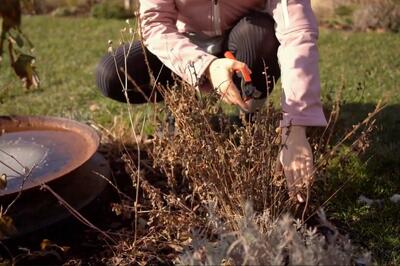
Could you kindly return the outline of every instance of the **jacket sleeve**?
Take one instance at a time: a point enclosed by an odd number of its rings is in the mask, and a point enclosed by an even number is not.
[[[271,0],[270,10],[276,23],[276,35],[281,44],[278,51],[278,57],[281,69],[281,79],[283,88],[282,103],[283,118],[281,122],[281,127],[285,127],[291,125],[314,126],[326,126],[327,122],[323,112],[322,105],[320,98],[320,82],[318,60],[319,62],[319,54],[317,46],[318,32],[318,27],[317,22],[312,10],[310,0]]]
[[[176,25],[178,14],[174,0],[140,0],[140,11],[142,35],[144,43],[148,50],[159,58],[159,60],[184,80],[192,85],[197,85],[197,82],[209,65],[216,57],[207,53],[194,44],[186,37],[182,34],[178,32]]]

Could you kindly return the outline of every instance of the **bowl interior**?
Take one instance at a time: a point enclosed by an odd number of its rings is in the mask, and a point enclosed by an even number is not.
[[[74,170],[91,158],[98,148],[99,142],[99,138],[95,131],[90,127],[80,123],[62,118],[44,117],[0,117],[0,175],[2,175],[4,189],[0,189],[0,196],[5,195],[9,195],[24,190],[30,189],[58,178]]]

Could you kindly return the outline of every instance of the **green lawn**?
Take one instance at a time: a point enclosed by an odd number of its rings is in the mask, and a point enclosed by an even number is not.
[[[400,146],[400,52],[400,34],[359,33],[322,31],[320,40],[322,85],[325,100],[330,92],[343,86],[343,101],[341,119],[341,125],[348,129],[350,125],[358,121],[369,113],[380,98],[386,98],[388,106],[379,116],[377,122],[378,128],[372,137],[373,141],[368,153],[361,160],[353,157],[350,169],[342,169],[336,165],[332,167],[331,179],[339,184],[350,177],[354,176],[349,183],[337,196],[331,203],[328,208],[331,215],[341,221],[353,240],[372,251],[380,263],[396,265],[400,264],[400,204],[394,204],[387,199],[396,193],[400,195],[400,157],[398,153]],[[374,206],[370,207],[357,203],[357,199],[362,194],[373,199],[386,199],[383,206]]]
[[[378,129],[373,137],[374,141],[369,153],[361,159],[355,157],[351,169],[340,169],[340,165],[333,165],[331,170],[332,180],[339,183],[350,175],[356,176],[351,181],[328,206],[329,214],[343,224],[353,240],[371,250],[380,263],[400,264],[400,206],[389,202],[382,207],[367,207],[357,203],[357,199],[361,194],[373,198],[386,198],[395,193],[400,193],[400,157],[398,153],[400,146],[400,85],[400,34],[355,33],[321,30],[320,44],[321,60],[322,93],[325,103],[339,88],[343,87],[343,100],[341,123],[344,127],[358,121],[369,113],[380,98],[387,97],[389,106],[378,118]],[[77,18],[25,17],[23,21],[24,30],[36,46],[37,64],[42,83],[41,90],[25,92],[9,67],[7,54],[0,67],[0,113],[5,115],[12,114],[33,114],[63,116],[83,121],[91,120],[107,126],[115,115],[126,115],[125,106],[106,99],[95,89],[94,78],[94,69],[99,59],[107,51],[107,40],[112,39],[117,40],[120,28],[125,27],[124,21]],[[148,112],[152,109],[142,105],[136,112]],[[98,105],[98,109],[91,112],[90,107],[94,104]],[[278,100],[279,91],[275,90],[273,99]]]
[[[111,121],[113,115],[125,110],[121,105],[105,99],[96,89],[94,71],[97,63],[107,51],[109,39],[117,40],[119,33],[119,29],[126,26],[125,21],[72,18],[38,17],[25,17],[23,21],[23,28],[35,45],[35,53],[37,57],[37,68],[42,82],[40,90],[27,92],[22,88],[19,81],[8,66],[8,56],[4,54],[4,60],[0,67],[0,113],[5,114],[33,114],[63,116],[85,121],[89,119],[101,123],[107,123]],[[94,104],[98,105],[97,111],[92,112],[88,108]]]

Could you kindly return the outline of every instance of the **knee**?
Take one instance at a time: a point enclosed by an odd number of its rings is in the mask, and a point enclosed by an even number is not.
[[[119,83],[119,79],[115,69],[115,62],[113,57],[111,54],[107,54],[101,59],[96,68],[96,84],[101,93],[105,96],[110,98],[114,98],[114,95],[113,90],[115,90]]]
[[[245,16],[243,19],[244,24],[248,26],[251,31],[252,27],[254,29],[261,28],[267,31],[269,31],[270,35],[275,33],[275,22],[273,18],[270,14],[266,13],[260,12],[255,11]]]
[[[240,22],[241,32],[248,38],[249,38],[265,49],[272,49],[276,50],[279,45],[279,42],[276,36],[275,31],[275,22],[271,15],[266,13],[258,12],[253,12],[243,18]]]

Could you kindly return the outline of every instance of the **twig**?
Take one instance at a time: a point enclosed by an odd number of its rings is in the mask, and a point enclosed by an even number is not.
[[[97,175],[104,180],[117,191],[118,194],[123,196],[124,198],[128,200],[132,200],[131,197],[130,197],[124,193],[112,182],[111,181],[110,179],[106,177],[102,174],[95,171],[92,172]]]
[[[48,152],[46,151],[41,160],[38,162],[30,169],[23,175],[23,179],[19,189],[19,191],[17,195],[13,200],[7,207],[4,212],[4,215],[8,213],[9,210],[15,203],[20,197],[22,194],[23,189],[26,182],[31,175],[34,169],[43,162],[46,157]],[[25,171],[27,168],[28,167],[24,167]],[[30,180],[33,181],[35,180]]]
[[[24,167],[21,162],[19,160],[18,161],[16,157],[11,154],[7,152],[2,149],[0,149],[0,153],[1,152],[5,154],[10,157],[18,163],[16,164],[18,164],[24,169],[25,169],[25,165]],[[16,170],[10,169],[14,171]],[[3,161],[2,163],[4,164]]]
[[[133,128],[134,135],[137,145],[137,157],[138,161],[137,162],[138,166],[137,172],[136,191],[134,207],[135,209],[135,218],[134,224],[135,222],[134,237],[134,245],[136,245],[137,236],[138,220],[138,210],[139,198],[140,178],[140,171],[141,173],[140,165],[141,153],[135,130]],[[141,134],[143,134],[143,132],[145,120],[143,120],[142,128],[141,130]]]
[[[48,191],[58,200],[60,204],[66,208],[75,218],[84,224],[96,231],[97,231],[102,234],[105,238],[109,240],[115,244],[117,241],[110,236],[105,232],[93,224],[83,216],[68,203],[58,194],[52,189],[47,185],[45,183],[41,183],[40,186],[44,189]]]
[[[8,254],[13,262],[14,262],[14,257],[13,255],[7,246],[0,240],[0,244],[5,250]],[[14,263],[11,264],[14,265]]]

